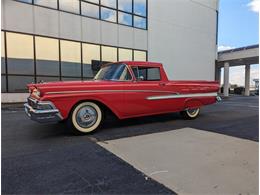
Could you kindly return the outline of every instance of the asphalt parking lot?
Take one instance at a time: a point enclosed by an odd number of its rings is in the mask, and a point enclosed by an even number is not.
[[[258,96],[252,97],[245,97],[235,96],[214,105],[203,107],[200,117],[195,120],[184,120],[176,113],[156,116],[144,117],[119,121],[115,119],[109,119],[103,124],[102,129],[93,134],[85,136],[72,136],[64,124],[42,125],[29,120],[24,113],[23,109],[15,106],[3,106],[2,111],[2,194],[33,194],[68,193],[77,194],[81,193],[138,194],[160,194],[175,193],[174,190],[170,189],[136,169],[133,166],[102,147],[97,143],[105,143],[110,140],[133,137],[143,135],[149,135],[155,133],[172,131],[188,127],[244,139],[258,142],[259,138],[258,129]]]

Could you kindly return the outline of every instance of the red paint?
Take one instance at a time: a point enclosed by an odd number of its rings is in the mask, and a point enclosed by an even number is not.
[[[208,93],[217,92],[219,89],[219,83],[214,81],[169,81],[161,63],[124,61],[123,63],[128,65],[135,81],[93,81],[54,82],[35,84],[29,84],[28,86],[31,90],[35,88],[39,89],[41,93],[41,97],[37,99],[44,101],[52,101],[58,110],[59,109],[64,119],[66,119],[74,105],[81,101],[94,101],[102,103],[112,110],[120,119],[141,116],[173,112],[181,111],[187,108],[194,108],[206,105],[216,103],[216,97],[189,97],[172,99],[154,100],[147,100],[147,97],[154,96],[158,96],[171,95],[175,93],[182,94]],[[161,81],[136,81],[133,73],[131,70],[131,66],[138,66],[159,67],[161,72]],[[53,92],[63,92],[59,94],[47,94]]]

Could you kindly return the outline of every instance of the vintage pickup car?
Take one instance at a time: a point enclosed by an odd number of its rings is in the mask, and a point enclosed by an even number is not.
[[[25,106],[25,110],[28,116],[33,120],[40,122],[50,122],[67,121],[72,130],[79,133],[89,133],[97,129],[104,118],[105,110],[111,111],[120,119],[174,112],[180,112],[182,116],[188,119],[194,119],[199,115],[200,107],[214,103],[220,98],[217,94],[219,87],[219,83],[214,81],[169,81],[161,63],[144,62],[124,61],[123,62],[111,63],[103,65],[92,81],[55,82],[32,84],[28,85],[30,96]]]

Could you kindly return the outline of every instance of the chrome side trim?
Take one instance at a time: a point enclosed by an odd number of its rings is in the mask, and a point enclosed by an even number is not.
[[[154,100],[169,99],[183,98],[196,97],[213,97],[217,96],[217,93],[196,93],[192,94],[174,94],[170,95],[156,96],[150,96],[145,99],[149,100]]]
[[[177,94],[179,93],[175,93],[171,91],[167,91],[151,90],[83,90],[79,91],[67,91],[51,92],[46,92],[46,94],[63,94],[80,93],[99,93],[110,92],[114,93],[121,92],[139,92],[160,93],[164,93]]]

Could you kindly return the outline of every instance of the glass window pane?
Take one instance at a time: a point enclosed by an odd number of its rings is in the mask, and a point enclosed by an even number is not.
[[[145,29],[146,29],[146,18],[138,17],[139,16],[134,16],[134,27]]]
[[[99,4],[99,0],[83,0],[86,1],[94,3]]]
[[[6,92],[6,76],[3,76],[2,74],[1,79],[1,91],[2,93]]]
[[[62,77],[62,81],[76,81],[81,80],[81,78],[75,77],[74,78],[68,77]]]
[[[59,6],[60,10],[66,11],[74,13],[79,13],[79,0],[59,0]]]
[[[37,82],[46,82],[59,81],[60,80],[59,77],[37,77]]]
[[[131,14],[127,14],[122,12],[118,12],[118,23],[123,24],[130,26],[132,26],[132,15]]]
[[[146,16],[146,0],[134,0],[134,13],[138,15],[145,16]]]
[[[135,50],[134,53],[134,61],[146,61],[146,52],[142,51],[139,51]]]
[[[33,37],[30,35],[26,35],[14,33],[6,33],[7,43],[7,49],[8,73],[13,74],[34,74],[34,69],[33,50]]]
[[[37,75],[54,75],[58,76],[59,74],[59,44],[57,39],[46,38],[40,37],[35,37],[36,58],[36,69]]]
[[[61,40],[60,42],[61,46],[61,66],[62,76],[71,76],[80,77],[81,75],[81,52],[80,43],[76,42],[66,41]]]
[[[1,72],[2,74],[6,73],[5,62],[5,39],[4,32],[1,32]]]
[[[34,0],[34,4],[43,6],[52,8],[57,9],[57,0]]]
[[[104,20],[112,22],[116,22],[116,12],[115,10],[109,9],[102,7],[101,10],[101,19]]]
[[[90,78],[94,77],[97,71],[96,65],[100,60],[100,46],[96,45],[88,44],[82,44],[83,56],[83,77],[90,77]]]
[[[93,78],[83,77],[84,82],[85,81],[89,81],[93,80]]]
[[[32,3],[32,0],[19,0],[17,1],[28,3]]]
[[[132,0],[118,0],[118,9],[124,11],[132,13]]]
[[[82,15],[96,18],[99,18],[99,6],[83,2],[81,2],[81,13]]]
[[[108,6],[106,7],[116,8],[116,0],[101,0],[101,5]]]
[[[24,76],[8,76],[8,82],[9,92],[28,92],[27,85],[28,84],[34,82],[34,77]]]
[[[120,47],[119,52],[119,61],[132,61],[132,50],[126,49],[121,49]]]
[[[147,80],[153,81],[158,80],[160,80],[160,69],[158,68],[148,68],[147,71]]]
[[[102,46],[102,61],[111,62],[116,62],[117,60],[117,48],[112,47]]]

